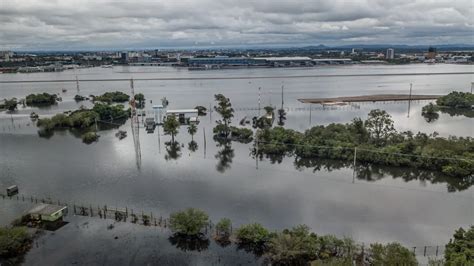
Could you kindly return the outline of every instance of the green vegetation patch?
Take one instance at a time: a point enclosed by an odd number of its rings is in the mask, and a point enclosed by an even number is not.
[[[53,105],[57,103],[57,98],[58,98],[56,94],[42,93],[38,94],[31,94],[27,96],[26,97],[26,105],[33,106],[48,106]]]
[[[436,133],[429,135],[423,133],[403,132],[397,132],[393,126],[393,120],[385,111],[372,109],[367,120],[355,119],[349,124],[330,124],[326,126],[315,126],[302,133],[280,127],[271,128],[257,131],[258,153],[269,155],[284,155],[293,154],[297,156],[297,160],[303,159],[320,158],[343,160],[353,160],[355,148],[357,147],[357,161],[383,165],[416,167],[422,169],[441,171],[447,175],[457,177],[468,177],[474,175],[474,142],[472,138],[454,137],[444,138],[438,137]]]
[[[30,246],[32,241],[32,238],[25,227],[0,227],[0,258],[9,258],[17,256],[26,253]]]
[[[107,92],[99,96],[94,96],[92,97],[94,101],[99,101],[107,103],[121,103],[129,101],[130,97],[130,96],[122,92],[118,91],[114,92]]]

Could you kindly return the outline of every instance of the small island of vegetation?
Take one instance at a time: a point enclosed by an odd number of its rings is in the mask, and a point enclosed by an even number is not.
[[[27,95],[25,101],[27,106],[48,106],[53,105],[57,103],[58,98],[56,94],[42,93],[38,94],[31,94]]]
[[[43,118],[38,120],[37,125],[40,129],[39,132],[40,136],[51,136],[54,132],[54,130],[67,129],[73,129],[78,130],[83,133],[81,137],[85,143],[90,143],[97,140],[98,136],[93,132],[89,132],[92,130],[92,126],[98,121],[114,121],[117,123],[123,122],[130,116],[130,110],[126,110],[123,105],[111,105],[99,103],[96,103],[92,109],[82,108],[67,114],[57,114],[50,118]],[[85,134],[88,133],[93,133],[96,135],[90,134]]]
[[[106,103],[121,103],[129,101],[130,97],[130,96],[124,93],[119,91],[114,91],[116,92],[107,92],[99,96],[90,95],[92,96],[93,101],[98,101]]]
[[[467,92],[462,92],[454,91],[446,95],[441,97],[436,100],[436,104],[430,103],[422,108],[422,116],[429,122],[435,121],[439,116],[438,112],[447,113],[452,116],[459,115],[463,115],[469,117],[474,117],[474,111],[472,110],[474,106],[474,94]]]
[[[16,98],[11,98],[13,99],[4,99],[3,103],[0,103],[0,110],[5,109],[11,112],[16,110],[17,108],[18,102]]]
[[[444,138],[438,137],[436,133],[429,135],[422,133],[415,134],[411,131],[399,132],[395,130],[391,116],[385,111],[376,109],[371,111],[365,121],[359,118],[354,119],[350,124],[339,124],[333,123],[326,126],[315,126],[303,133],[280,127],[261,129],[257,131],[258,155],[276,156],[295,155],[297,161],[310,158],[322,158],[344,160],[354,160],[355,150],[357,149],[357,162],[396,166],[407,166],[440,171],[447,175],[457,177],[468,177],[474,175],[474,142],[471,138],[455,137]]]

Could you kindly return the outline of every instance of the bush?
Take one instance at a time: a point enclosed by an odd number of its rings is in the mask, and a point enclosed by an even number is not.
[[[244,225],[239,228],[236,233],[236,236],[239,241],[239,242],[243,243],[260,244],[265,244],[269,239],[270,235],[269,231],[260,224],[256,223],[245,225]]]
[[[41,93],[43,94],[31,94],[27,96],[26,97],[26,104],[29,105],[33,106],[38,105],[44,105],[42,106],[52,105],[56,104],[57,100],[57,95],[55,94]]]
[[[0,229],[0,258],[5,258],[17,256],[24,253],[27,249],[32,240],[25,227],[4,227]]]
[[[209,221],[209,217],[204,211],[197,209],[189,208],[183,211],[172,213],[170,216],[170,227],[173,233],[176,233],[188,236],[196,236],[200,234],[204,228],[208,225]]]
[[[99,135],[94,132],[87,132],[81,136],[83,142],[87,144],[89,144],[98,140],[99,136]]]
[[[75,95],[74,99],[77,103],[78,102],[86,100],[86,97],[79,95]]]
[[[228,238],[231,234],[231,229],[232,223],[231,225],[231,220],[227,218],[223,218],[216,224],[217,236],[223,238]]]
[[[253,138],[253,131],[247,128],[239,128],[232,126],[230,128],[231,134],[231,138],[234,140],[243,141],[241,142],[249,143]]]
[[[130,97],[126,94],[122,92],[118,91],[114,92],[107,92],[99,96],[94,96],[93,99],[95,101],[99,101],[107,103],[114,103],[112,102],[118,103],[125,102],[129,101]]]
[[[108,120],[126,119],[129,115],[129,111],[125,110],[123,105],[113,105],[98,103],[96,103],[92,109],[92,111],[96,112],[101,120],[105,120],[110,121]]]
[[[0,109],[7,109],[9,111],[13,111],[17,109],[17,107],[18,103],[16,98],[13,98],[9,100],[8,99],[4,99],[4,103],[2,104],[0,104]]]
[[[310,261],[316,259],[317,251],[319,246],[317,236],[309,231],[309,227],[305,225],[300,225],[290,230],[285,230],[274,237],[270,239],[268,254],[269,258],[274,262],[285,265],[305,265]]]

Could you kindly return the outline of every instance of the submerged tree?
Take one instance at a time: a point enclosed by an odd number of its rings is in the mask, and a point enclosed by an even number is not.
[[[214,129],[214,133],[222,137],[227,138],[229,138],[228,137],[230,133],[230,128],[229,126],[234,115],[234,109],[233,109],[231,104],[230,99],[221,94],[216,94],[215,97],[216,102],[217,100],[217,104],[218,105],[214,106],[214,110],[219,114],[221,115],[222,119],[215,122],[218,124]]]
[[[145,98],[143,94],[141,93],[139,93],[134,95],[134,99],[137,103],[137,108],[144,108],[145,106]]]
[[[200,235],[209,222],[209,218],[208,214],[200,209],[189,208],[185,210],[173,213],[170,216],[170,227],[173,233],[176,233],[187,236],[195,236]]]
[[[18,103],[16,98],[11,98],[13,99],[4,99],[4,103],[0,105],[1,106],[0,109],[4,108],[11,112],[17,109],[17,107]]]
[[[174,142],[174,138],[179,132],[178,127],[179,129],[180,124],[175,115],[174,114],[170,114],[172,115],[167,116],[163,124],[163,130],[166,135],[171,135],[172,139],[172,142]]]

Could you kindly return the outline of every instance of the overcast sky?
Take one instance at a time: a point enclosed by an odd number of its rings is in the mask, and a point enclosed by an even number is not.
[[[390,44],[474,44],[474,5],[472,0],[268,0],[134,0],[119,1],[107,0],[0,0],[0,49],[29,50],[119,49],[170,47],[229,46],[266,45],[301,45]]]

